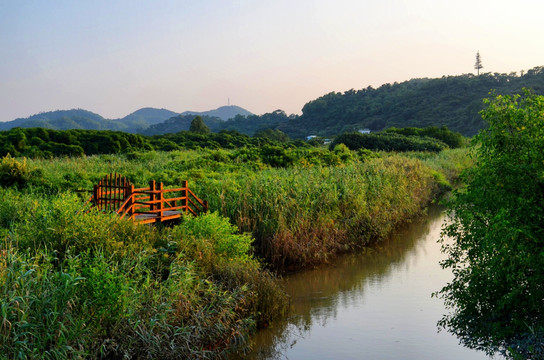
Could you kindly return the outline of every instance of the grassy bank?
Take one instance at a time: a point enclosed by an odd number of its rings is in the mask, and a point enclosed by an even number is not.
[[[4,159],[0,173],[3,186],[9,180],[12,187],[0,188],[0,285],[5,296],[1,305],[0,346],[4,349],[0,358],[145,357],[177,358],[200,357],[216,358],[248,345],[247,336],[257,326],[265,325],[284,312],[287,301],[274,276],[263,268],[255,254],[275,269],[299,268],[324,262],[336,253],[371,244],[384,238],[399,224],[415,216],[454,180],[460,170],[468,165],[465,150],[447,150],[435,155],[419,153],[400,155],[353,152],[344,147],[330,151],[323,149],[296,149],[291,152],[270,147],[258,154],[254,149],[153,152],[41,160]],[[74,190],[87,189],[109,172],[122,173],[139,187],[154,179],[173,187],[186,180],[197,195],[208,200],[213,213],[197,218],[188,218],[175,227],[138,227],[107,214],[77,212],[87,195]]]

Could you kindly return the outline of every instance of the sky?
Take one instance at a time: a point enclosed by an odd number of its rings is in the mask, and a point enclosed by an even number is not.
[[[0,121],[8,121],[46,111],[82,108],[111,119],[123,117],[143,107],[165,108],[176,112],[211,110],[228,104],[240,106],[258,115],[280,109],[289,114],[300,114],[304,104],[333,91],[339,92],[426,77],[430,78],[474,73],[476,51],[480,53],[484,72],[511,73],[544,65],[544,20],[544,0],[318,0],[178,0],[132,1],[100,0],[0,0]]]

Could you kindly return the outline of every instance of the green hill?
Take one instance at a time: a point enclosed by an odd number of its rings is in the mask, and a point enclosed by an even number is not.
[[[40,113],[26,118],[20,118],[6,122],[0,122],[0,131],[7,130],[15,127],[30,128],[36,127],[57,130],[83,129],[88,130],[106,130],[123,131],[133,133],[149,133],[155,134],[187,130],[195,114],[201,114],[205,121],[209,122],[213,131],[221,131],[219,123],[230,118],[243,115],[252,115],[252,113],[238,106],[225,106],[217,109],[200,113],[184,112],[181,116],[182,120],[169,120],[176,118],[178,113],[166,109],[142,108],[122,118],[112,120],[104,118],[97,114],[83,109],[61,110]],[[190,119],[188,126],[184,125],[186,119]]]
[[[157,124],[177,115],[178,113],[165,109],[159,109],[147,107],[138,110],[122,118],[117,120],[133,132],[137,132],[141,130],[145,129],[151,125]]]
[[[301,138],[308,135],[329,136],[365,128],[376,131],[391,127],[413,127],[444,126],[468,136],[476,134],[484,125],[479,114],[483,107],[482,99],[488,97],[491,90],[495,90],[497,94],[506,94],[521,93],[523,88],[529,88],[538,94],[544,94],[544,67],[537,67],[520,76],[513,74],[492,74],[449,76],[433,79],[413,79],[402,83],[386,84],[376,89],[370,87],[360,90],[350,90],[343,93],[329,93],[308,103],[303,107],[301,116],[278,125],[277,128],[288,134],[291,138]]]
[[[371,87],[358,90],[353,89],[343,92],[331,92],[305,104],[301,116],[288,116],[282,109],[261,115],[255,115],[238,106],[225,106],[206,112],[186,112],[179,114],[165,109],[143,108],[121,119],[109,120],[89,111],[79,109],[48,112],[0,124],[0,130],[7,130],[16,127],[40,127],[61,130],[71,129],[114,130],[152,135],[178,132],[188,130],[193,117],[199,114],[211,131],[234,130],[251,136],[264,129],[280,130],[294,139],[315,135],[326,137],[367,128],[374,132],[389,128],[443,126],[467,136],[475,135],[484,125],[479,114],[483,107],[482,101],[493,90],[498,94],[508,94],[521,93],[523,88],[528,88],[539,94],[544,94],[544,65],[520,74],[485,73],[478,76],[470,74],[437,78],[414,79],[400,83],[386,84],[375,89]]]
[[[199,115],[203,117],[206,116],[211,117],[215,117],[225,121],[233,118],[238,115],[247,116],[254,115],[245,109],[238,106],[232,105],[228,106],[223,106],[213,110],[201,112],[187,111],[180,114],[183,115]]]
[[[151,125],[151,126],[138,132],[144,135],[158,135],[172,133],[176,133],[182,131],[188,131],[190,127],[192,121],[196,115],[190,114],[185,115],[181,114],[160,123]],[[202,118],[207,126],[213,131],[216,132],[221,131],[220,126],[224,121],[217,117],[213,117],[204,115]]]
[[[83,109],[74,109],[70,110],[60,110],[40,113],[26,118],[21,118],[6,122],[0,122],[0,130],[8,130],[14,127],[21,127],[25,128],[40,127],[58,130],[78,129],[97,130],[126,130],[126,126],[118,122],[108,120],[97,114]]]

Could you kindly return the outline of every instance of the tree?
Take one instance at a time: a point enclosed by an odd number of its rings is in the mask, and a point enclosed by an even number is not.
[[[289,138],[286,134],[281,131],[276,129],[276,130],[268,128],[267,129],[263,129],[256,132],[254,136],[255,137],[266,138],[274,141],[281,142],[288,142]]]
[[[477,71],[477,75],[479,76],[479,72],[483,67],[480,55],[478,50],[476,57],[476,61],[474,67]]]
[[[496,351],[503,351],[516,358],[544,358],[544,122],[544,96],[538,96],[526,91],[524,96],[497,96],[486,101],[488,107],[481,112],[483,119],[489,123],[489,128],[481,131],[476,139],[480,143],[475,149],[476,166],[464,175],[466,188],[457,192],[450,205],[449,213],[451,220],[444,233],[451,239],[449,244],[443,239],[443,250],[447,255],[447,259],[441,263],[442,267],[451,269],[455,278],[437,294],[443,298],[451,313],[443,317],[439,324],[458,336],[468,346],[486,351],[490,354]]]
[[[189,131],[192,132],[200,134],[206,134],[210,133],[210,129],[206,125],[203,120],[201,116],[196,116],[192,121],[190,126]]]

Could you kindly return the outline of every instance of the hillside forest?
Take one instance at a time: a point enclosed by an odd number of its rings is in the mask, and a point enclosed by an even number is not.
[[[0,122],[0,130],[7,130],[14,127],[41,127],[59,130],[76,129],[99,130],[112,130],[149,135],[172,133],[188,130],[195,115],[200,115],[212,132],[232,130],[251,136],[263,129],[280,130],[293,139],[302,139],[312,134],[326,138],[342,133],[366,129],[377,132],[390,127],[413,127],[444,126],[465,136],[472,136],[487,125],[479,116],[482,100],[494,91],[498,94],[517,94],[522,92],[522,88],[528,88],[538,95],[544,93],[544,67],[538,66],[525,72],[505,74],[495,73],[482,73],[477,76],[470,74],[437,78],[419,78],[397,83],[383,85],[377,88],[369,87],[357,90],[353,89],[343,92],[332,92],[310,101],[303,106],[301,115],[288,115],[281,109],[257,116],[238,106],[226,106],[210,112],[185,112],[180,114],[164,109],[143,108],[121,119],[108,120],[97,114],[84,110],[68,110],[48,112],[6,122]]]

